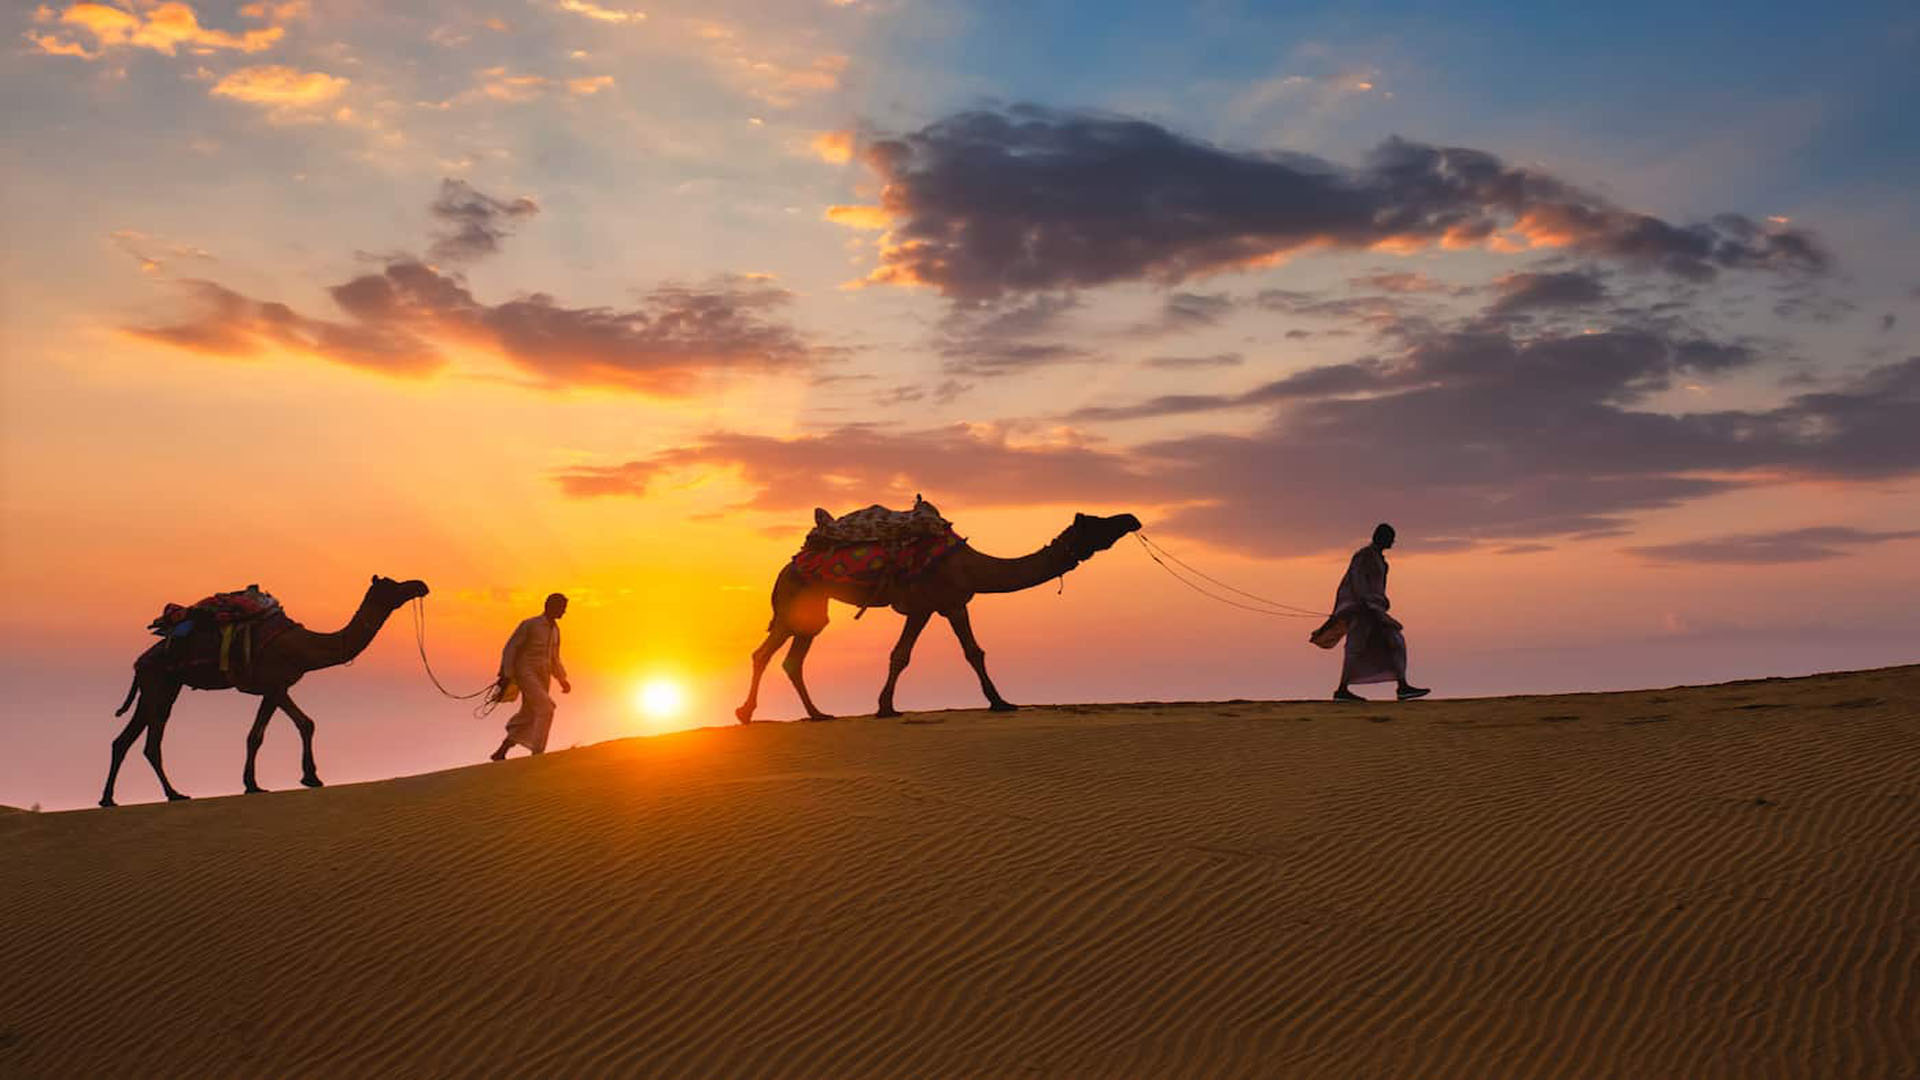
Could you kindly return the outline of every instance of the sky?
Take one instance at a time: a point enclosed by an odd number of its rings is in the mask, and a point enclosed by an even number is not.
[[[164,605],[258,582],[311,628],[344,624],[373,574],[428,581],[424,646],[443,682],[464,692],[488,681],[507,633],[555,589],[574,598],[563,629],[576,692],[560,699],[556,746],[732,721],[775,575],[824,508],[929,499],[983,552],[1017,556],[1044,545],[1078,513],[1136,513],[1155,542],[1234,588],[1316,610],[1377,521],[1398,527],[1389,592],[1408,632],[1414,679],[1450,696],[1644,687],[1913,662],[1920,623],[1920,118],[1920,13],[1899,3],[1655,5],[794,2],[118,2],[9,5],[0,73],[0,351],[0,657],[0,804],[90,805],[145,625]],[[1049,587],[980,599],[971,613],[998,687],[1015,702],[1323,697],[1338,671],[1295,621],[1219,605],[1175,580],[1129,539]],[[315,674],[295,688],[331,783],[478,761],[499,730],[427,684],[412,612],[401,611],[354,666]],[[200,795],[235,791],[252,700],[231,692],[183,695],[166,738],[175,786]],[[810,688],[830,713],[871,712],[899,617],[840,609],[809,659]],[[979,691],[949,634],[933,626],[899,688],[902,709],[975,706]],[[278,719],[261,754],[261,782],[285,788],[298,776],[293,728]],[[684,690],[683,714],[650,716],[634,699],[650,680]],[[159,796],[137,757],[122,774],[123,802]],[[760,715],[800,714],[776,668]]]

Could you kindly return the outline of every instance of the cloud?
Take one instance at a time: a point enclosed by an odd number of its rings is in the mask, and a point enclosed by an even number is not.
[[[558,0],[556,7],[560,10],[600,22],[615,24],[644,21],[648,16],[641,11],[608,8],[585,0]]]
[[[1702,280],[1731,267],[1821,272],[1828,258],[1806,231],[1729,214],[1685,226],[1619,208],[1535,168],[1509,165],[1485,151],[1388,139],[1356,168],[1301,154],[1226,150],[1139,119],[1021,105],[1004,110],[959,112],[906,136],[873,140],[863,155],[883,184],[879,204],[859,214],[839,207],[831,217],[851,224],[886,223],[873,283],[928,286],[951,298],[968,300],[1143,280],[1171,284],[1212,273],[1265,265],[1301,252],[1330,248],[1406,252],[1431,247],[1561,247]]]
[[[644,496],[652,479],[669,470],[698,468],[735,471],[755,492],[747,506],[773,512],[801,511],[819,505],[850,507],[926,490],[961,503],[990,506],[1068,504],[1090,508],[1115,506],[1139,498],[1156,488],[1154,480],[1123,455],[1073,442],[1018,444],[999,429],[965,424],[927,430],[896,432],[855,424],[824,434],[790,438],[723,433],[643,459],[609,466],[575,466],[554,475],[564,493],[580,497],[615,495]]]
[[[1176,395],[1135,406],[1074,414],[1081,421],[1258,406],[1268,415],[1252,432],[1193,434],[1122,447],[1065,434],[1052,443],[1026,446],[971,427],[907,433],[858,428],[792,439],[722,434],[609,472],[588,465],[567,473],[582,483],[629,478],[624,494],[643,494],[649,470],[695,467],[736,471],[756,491],[751,506],[780,511],[829,497],[863,503],[920,489],[981,505],[1097,504],[1159,507],[1161,528],[1258,555],[1298,555],[1349,545],[1377,520],[1395,521],[1411,546],[1521,545],[1621,535],[1639,515],[1738,490],[1808,481],[1881,481],[1920,475],[1920,356],[1872,370],[1834,390],[1794,395],[1772,408],[1674,414],[1652,410],[1649,403],[1678,383],[1749,370],[1763,358],[1742,346],[1629,330],[1518,339],[1502,329],[1432,334],[1395,354],[1306,369],[1237,395]]]
[[[254,54],[272,47],[284,37],[284,28],[277,26],[243,30],[238,33],[201,26],[192,6],[181,2],[157,3],[135,12],[101,3],[73,3],[57,14],[44,5],[36,14],[36,22],[56,22],[70,37],[31,32],[27,35],[41,52],[95,59],[114,49],[145,48],[171,56],[183,47],[194,54],[207,55],[224,49]],[[263,8],[259,14],[282,17],[282,7],[268,11]],[[80,34],[91,38],[95,47],[90,50],[80,41]],[[285,12],[288,16],[304,13],[304,5]]]
[[[438,195],[428,208],[439,228],[428,252],[433,259],[452,262],[468,261],[498,252],[503,239],[511,233],[520,220],[534,216],[539,208],[531,197],[524,196],[503,200],[482,193],[463,180],[444,178]]]
[[[180,258],[211,262],[216,260],[212,254],[197,246],[172,242],[133,229],[119,229],[107,234],[114,246],[135,260],[143,273],[154,274],[162,272],[170,262]]]
[[[809,142],[810,151],[821,160],[831,164],[843,164],[851,161],[855,147],[855,134],[850,131],[838,130],[818,133]]]
[[[1164,369],[1188,369],[1241,366],[1244,362],[1244,356],[1236,351],[1216,354],[1193,356],[1157,356],[1148,358],[1144,362],[1145,366]]]
[[[1038,336],[1059,331],[1068,313],[1081,306],[1073,294],[1041,294],[1005,302],[956,305],[941,322],[942,334],[935,347],[944,360],[944,371],[953,375],[990,377],[1014,374],[1059,363],[1092,361],[1100,358],[1092,350],[1059,342],[1035,340]]]
[[[1608,298],[1607,290],[1598,275],[1583,271],[1561,272],[1517,272],[1502,276],[1493,283],[1496,297],[1488,309],[1489,314],[1501,315],[1533,310],[1584,306],[1598,303]]]
[[[1828,560],[1843,557],[1849,553],[1846,549],[1896,541],[1920,538],[1920,530],[1894,531],[1872,531],[1843,526],[1820,526],[1776,532],[1725,535],[1671,544],[1629,547],[1626,552],[1654,562],[1747,565],[1767,565]]]
[[[283,65],[263,65],[237,69],[222,77],[210,90],[210,94],[258,105],[280,108],[301,108],[325,103],[337,97],[349,84],[348,79],[316,71],[304,72]]]
[[[419,262],[399,260],[327,290],[344,320],[307,316],[282,303],[258,300],[207,280],[184,282],[194,310],[177,321],[125,329],[131,336],[207,355],[245,360],[292,353],[389,375],[421,377],[439,373],[451,363],[448,347],[459,346],[491,352],[546,387],[591,386],[666,396],[690,394],[707,375],[730,370],[776,371],[806,368],[822,356],[792,328],[769,314],[789,301],[789,294],[760,279],[735,277],[697,286],[671,284],[655,288],[637,305],[628,309],[567,307],[538,292],[494,305],[476,300],[461,280]]]

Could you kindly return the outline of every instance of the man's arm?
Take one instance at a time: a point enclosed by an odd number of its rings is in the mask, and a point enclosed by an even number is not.
[[[552,654],[553,672],[562,689],[563,693],[570,693],[570,684],[564,664],[561,659],[560,652],[561,642],[558,627],[554,626],[552,630],[553,636],[553,650]]]

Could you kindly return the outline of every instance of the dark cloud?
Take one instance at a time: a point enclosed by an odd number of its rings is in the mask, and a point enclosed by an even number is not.
[[[486,195],[462,180],[447,178],[442,181],[440,192],[428,209],[436,221],[435,236],[428,255],[436,261],[454,262],[471,261],[497,252],[502,241],[522,219],[536,215],[539,206],[527,196],[505,200]]]
[[[1843,526],[1820,526],[1778,532],[1728,535],[1662,545],[1628,547],[1627,552],[1655,562],[1751,565],[1767,565],[1828,560],[1847,556],[1848,549],[1889,542],[1920,538],[1920,530],[1896,531],[1872,531]]]
[[[1141,280],[1171,283],[1320,248],[1407,250],[1425,246],[1550,245],[1703,280],[1728,267],[1823,271],[1828,257],[1804,231],[1728,214],[1687,226],[1624,210],[1537,169],[1509,164],[1484,151],[1389,139],[1356,168],[1297,153],[1223,149],[1143,120],[1022,105],[999,111],[970,111],[947,117],[909,135],[872,141],[864,156],[884,184],[879,213],[890,227],[874,281],[931,285],[950,298],[973,300]],[[844,212],[844,220],[872,220],[875,213]]]
[[[958,305],[941,320],[942,333],[935,344],[947,373],[960,376],[989,377],[1012,375],[1061,363],[1088,362],[1099,359],[1098,354],[1082,347],[1034,338],[1060,330],[1068,314],[1080,306],[1077,298],[1070,294],[1044,294],[1012,300]]]
[[[1892,313],[1886,313],[1881,317],[1879,330],[1883,333],[1891,331],[1897,323],[1897,316]]]
[[[1496,297],[1487,310],[1489,314],[1501,315],[1540,309],[1554,309],[1593,305],[1608,298],[1607,289],[1597,274],[1581,271],[1560,272],[1521,272],[1504,275],[1494,282]]]
[[[1754,366],[1759,357],[1737,346],[1618,331],[1520,340],[1498,332],[1445,333],[1396,355],[1308,369],[1239,395],[1171,397],[1099,417],[1160,415],[1253,404],[1269,409],[1269,420],[1250,434],[1194,434],[1121,449],[1095,443],[1027,448],[965,428],[900,433],[860,427],[794,440],[725,436],[608,470],[572,469],[560,479],[572,491],[677,466],[737,467],[760,492],[753,505],[783,512],[828,496],[863,503],[887,496],[951,490],[957,502],[980,505],[1091,504],[1165,508],[1156,522],[1166,529],[1257,554],[1292,555],[1351,545],[1377,520],[1393,520],[1411,546],[1490,544],[1502,546],[1622,535],[1637,515],[1740,489],[1805,480],[1879,480],[1920,474],[1920,357],[1874,370],[1835,390],[1795,395],[1773,409],[1672,414],[1647,410],[1647,399],[1677,382]]]
[[[324,319],[303,315],[280,303],[255,300],[212,282],[187,282],[196,311],[177,322],[128,329],[135,336],[207,354],[239,358],[290,351],[389,374],[423,377],[449,364],[443,345],[457,344],[493,350],[528,376],[548,385],[592,385],[663,394],[692,392],[702,375],[724,369],[786,369],[806,367],[821,355],[792,328],[769,314],[789,301],[791,295],[760,278],[730,277],[701,286],[670,284],[653,289],[640,303],[628,309],[567,307],[542,292],[491,305],[475,299],[462,279],[404,258],[327,290],[345,319]]]
[[[1206,294],[1187,292],[1174,292],[1164,298],[1160,310],[1152,320],[1136,325],[1130,332],[1136,335],[1151,336],[1186,332],[1204,329],[1217,325],[1230,315],[1236,308],[1236,301],[1227,294]]]
[[[1144,361],[1145,366],[1166,369],[1189,369],[1239,366],[1244,363],[1244,356],[1236,351],[1216,354],[1189,356],[1157,356],[1149,358]]]

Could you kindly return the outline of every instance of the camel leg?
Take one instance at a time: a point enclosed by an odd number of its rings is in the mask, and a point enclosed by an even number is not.
[[[815,638],[812,634],[796,634],[783,662],[783,667],[794,686],[810,720],[821,721],[834,719],[834,717],[819,710],[812,701],[803,680],[804,660]]]
[[[173,788],[164,771],[162,748],[164,732],[180,690],[178,685],[170,684],[160,689],[159,693],[152,695],[143,693],[139,708],[143,710],[149,709],[144,752],[159,780],[163,791],[169,801],[182,801],[190,797]]]
[[[896,717],[901,714],[894,708],[894,696],[898,678],[910,662],[911,654],[918,637],[931,618],[931,612],[915,612],[907,615],[899,638],[890,655],[888,678],[880,695],[876,716],[883,718]]]
[[[246,759],[243,774],[243,785],[246,793],[262,793],[268,790],[259,786],[256,781],[256,758],[263,741],[265,730],[278,706],[277,696],[270,692],[263,695],[253,723],[246,737]]]
[[[736,716],[741,724],[749,723],[757,707],[757,696],[765,669],[772,657],[789,638],[792,632],[777,621],[770,629],[765,641],[752,654],[752,673],[749,692],[745,701],[736,711]]]
[[[294,723],[302,740],[302,785],[311,788],[325,786],[317,774],[313,749],[314,721],[299,709],[287,694],[281,693],[277,698],[276,704],[284,710]]]
[[[136,710],[119,735],[112,740],[110,768],[99,805],[103,807],[111,807],[116,805],[113,795],[118,773],[127,752],[148,722],[148,713],[142,708]]]
[[[984,663],[984,653],[974,636],[970,623],[970,617],[965,605],[942,614],[947,618],[962,649],[963,654],[978,676],[983,691],[992,711],[1014,711],[1018,707],[1002,698],[990,679]]]

